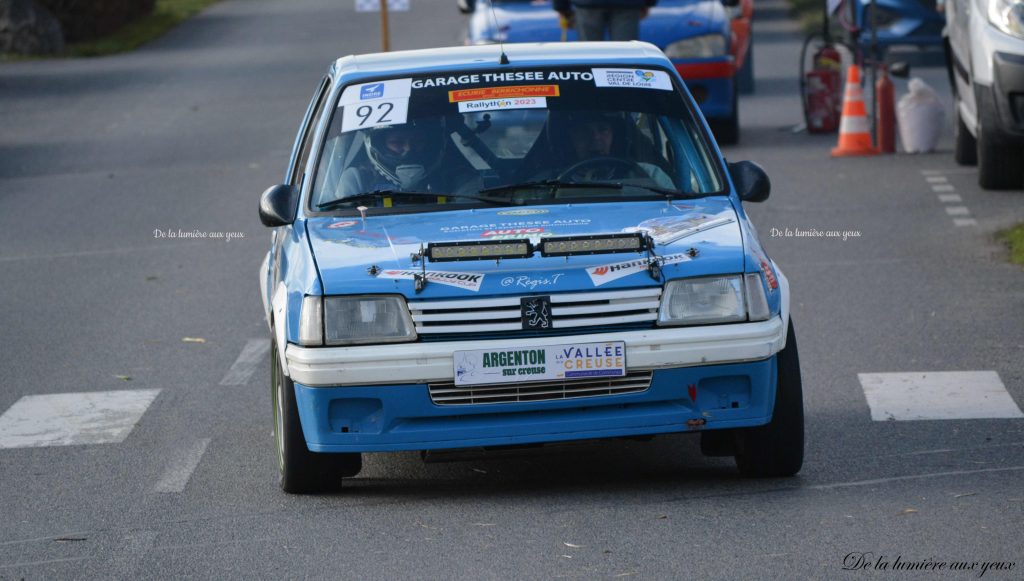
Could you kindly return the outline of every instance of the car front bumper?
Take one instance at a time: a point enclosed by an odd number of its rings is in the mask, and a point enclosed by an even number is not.
[[[980,120],[987,133],[999,142],[1008,145],[1024,145],[1024,55],[996,52],[992,56],[993,81],[990,86],[975,84],[976,97],[979,111],[982,116]]]
[[[491,341],[486,346],[495,349],[559,344],[624,341],[628,372],[651,370],[650,387],[635,393],[507,403],[440,404],[431,399],[430,384],[453,381],[453,352],[481,348],[474,342],[421,343],[366,347],[305,348],[289,344],[286,352],[289,371],[295,386],[300,418],[309,449],[316,452],[361,452],[444,449],[510,445],[757,426],[770,421],[776,385],[776,354],[785,344],[786,325],[781,316],[762,322],[696,327],[661,328],[623,333]]]

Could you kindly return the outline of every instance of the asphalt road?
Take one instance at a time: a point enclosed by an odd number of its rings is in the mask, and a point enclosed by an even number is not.
[[[374,454],[342,494],[314,497],[285,496],[275,485],[266,340],[255,276],[270,236],[257,220],[256,202],[262,189],[280,181],[301,115],[331,58],[378,49],[377,20],[334,0],[225,0],[136,53],[101,59],[5,63],[0,73],[0,415],[40,395],[128,392],[138,414],[125,413],[120,434],[93,433],[114,443],[0,448],[0,580],[94,578],[819,578],[906,576],[906,572],[875,569],[881,561],[1012,562],[1014,570],[985,572],[985,579],[1020,579],[1024,568],[1024,419],[875,420],[865,394],[866,374],[990,371],[1017,407],[1024,404],[1024,271],[1007,262],[993,232],[1024,219],[1024,192],[983,192],[972,170],[954,166],[949,130],[939,153],[836,160],[827,156],[835,137],[791,132],[801,119],[796,92],[798,38],[779,1],[758,1],[755,37],[757,94],[742,99],[742,145],[724,151],[731,160],[754,159],[767,167],[774,185],[770,201],[750,209],[767,249],[790,278],[804,380],[808,443],[804,470],[794,479],[740,480],[730,460],[702,458],[694,437],[576,444],[530,452],[450,457],[426,464],[414,453]],[[462,20],[451,3],[414,0],[412,13],[392,15],[394,49],[458,44]],[[869,569],[845,572],[851,553],[868,553]],[[948,93],[941,68],[918,73]],[[978,578],[981,564],[974,571],[919,574],[944,578]],[[159,237],[167,230],[208,233],[207,239]],[[795,236],[798,231],[847,231],[848,237]],[[93,405],[71,399],[66,421]],[[213,232],[238,234],[230,240],[209,238]]]

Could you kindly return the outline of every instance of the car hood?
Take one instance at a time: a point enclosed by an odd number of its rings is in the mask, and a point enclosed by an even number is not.
[[[743,242],[736,213],[727,197],[716,197],[668,202],[607,203],[495,208],[350,218],[309,218],[305,225],[326,294],[400,293],[408,297],[434,298],[645,287],[663,284],[650,275],[646,253],[614,253],[565,257],[542,257],[539,252],[530,258],[447,262],[414,262],[411,256],[429,242],[470,241],[530,238],[536,244],[542,237],[621,233],[641,230],[649,232],[656,242],[654,254],[664,260],[664,279],[744,272]],[[427,285],[418,294],[414,289],[414,276],[426,272]]]
[[[720,0],[662,0],[641,23],[640,39],[663,48],[671,42],[704,34],[722,32],[725,28],[724,12],[718,4]],[[555,42],[561,40],[561,30],[558,23],[558,17],[550,3],[522,3],[494,4],[494,17],[489,10],[478,10],[474,17],[480,19],[478,28],[481,38],[511,42]],[[574,30],[569,30],[567,40],[571,41],[577,38]],[[494,21],[498,23],[499,35],[494,35]],[[470,41],[481,40],[472,37]]]

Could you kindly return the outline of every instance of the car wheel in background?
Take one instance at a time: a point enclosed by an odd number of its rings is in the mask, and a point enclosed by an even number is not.
[[[1024,151],[1020,147],[1004,145],[997,142],[990,133],[986,131],[983,121],[978,127],[977,144],[978,184],[983,188],[996,190],[1011,189],[1020,189],[1024,184]],[[979,118],[984,119],[979,110]]]
[[[802,468],[804,449],[804,419],[800,370],[795,333],[790,320],[785,347],[777,355],[777,382],[774,408],[771,420],[767,425],[737,431],[735,460],[740,473],[747,477],[773,477],[792,476]]]
[[[276,344],[272,339],[271,352],[271,379],[275,442],[281,489],[288,493],[299,494],[334,491],[341,487],[343,477],[355,476],[361,469],[361,453],[321,454],[309,451],[301,426],[296,402],[294,382],[282,372]]]
[[[737,91],[738,81],[734,76],[732,86],[732,111],[729,117],[722,119],[713,119],[709,120],[712,131],[717,142],[722,145],[731,145],[736,144],[739,140],[739,123],[738,90]]]
[[[738,82],[739,94],[748,95],[755,93],[755,79],[754,70],[753,47],[753,38],[751,38],[746,57],[742,66],[738,73]]]
[[[974,136],[970,133],[959,112],[959,100],[954,97],[954,114],[955,118],[954,129],[954,137],[955,145],[954,154],[955,160],[958,164],[970,166],[976,165],[978,161],[977,156],[977,144]]]

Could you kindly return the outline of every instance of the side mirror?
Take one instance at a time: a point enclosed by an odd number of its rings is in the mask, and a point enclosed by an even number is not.
[[[910,66],[908,62],[904,61],[898,61],[890,64],[888,68],[889,74],[894,77],[904,79],[908,78],[910,73]]]
[[[298,190],[291,186],[282,184],[270,187],[261,195],[259,207],[259,216],[263,225],[269,227],[276,227],[290,224],[295,221]]]
[[[474,12],[475,8],[475,0],[457,0],[457,4],[459,11],[463,14],[470,14]]]
[[[770,180],[765,171],[756,163],[749,161],[740,161],[727,164],[729,172],[740,199],[745,202],[762,202],[768,199],[771,188]]]
[[[740,0],[721,0],[722,4],[727,7],[735,7],[739,5],[740,4]]]

